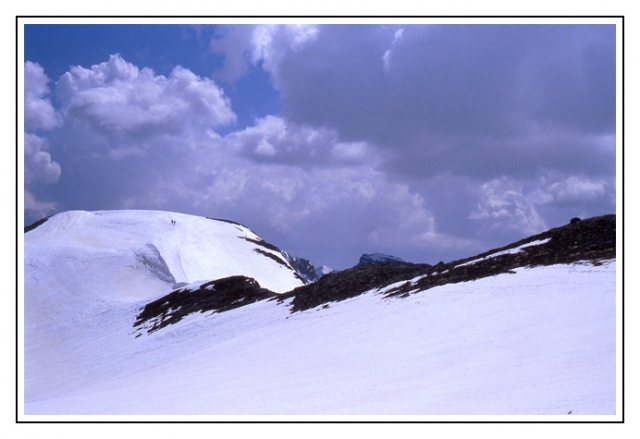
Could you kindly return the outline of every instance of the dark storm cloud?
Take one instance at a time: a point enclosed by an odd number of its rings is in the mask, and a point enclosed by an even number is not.
[[[397,39],[393,29],[373,26],[364,28],[343,26],[321,28],[316,42],[303,50],[289,53],[283,59],[278,80],[281,85],[283,113],[295,120],[338,127],[345,136],[398,146],[411,142],[417,137],[435,134],[481,134],[494,131],[498,127],[504,131],[503,124],[496,123],[499,108],[505,100],[504,76],[510,66],[498,65],[482,56],[482,44],[475,38],[470,37],[466,27],[414,26],[402,27],[403,31]],[[508,64],[514,63],[507,57]]]
[[[375,139],[389,129],[399,134],[405,129],[408,135],[418,132],[447,135],[485,134],[504,135],[520,131],[517,116],[570,124],[588,132],[613,132],[615,112],[615,28],[611,26],[540,26],[480,25],[412,26],[403,26],[401,35],[395,39],[392,27],[327,26],[320,28],[315,42],[297,51],[286,51],[277,72],[276,84],[281,89],[283,113],[294,120],[339,126],[346,133],[361,138],[373,134]],[[380,122],[382,126],[361,124],[363,120]]]
[[[530,138],[549,132],[567,137],[567,132],[584,136],[610,134],[615,131],[615,30],[614,26],[476,25],[388,27],[328,26],[320,27],[315,41],[302,49],[284,51],[277,69],[273,68],[274,81],[281,93],[282,114],[293,121],[335,129],[343,139],[368,141],[388,151],[394,162],[402,153],[428,174],[453,168],[466,173],[468,163],[489,162],[475,171],[490,176],[499,175],[505,167],[522,168],[538,166],[537,151]],[[544,154],[545,160],[555,162],[556,166],[575,166],[572,153],[567,161],[563,149],[575,150],[574,144],[558,141],[555,146],[558,156]]]
[[[385,168],[392,173],[411,178],[429,177],[446,172],[480,179],[506,175],[518,178],[530,178],[546,170],[552,169],[567,172],[579,173],[591,176],[615,176],[615,135],[587,135],[550,129],[545,132],[537,131],[509,139],[501,139],[481,137],[471,137],[447,138],[429,137],[423,141],[386,154]]]

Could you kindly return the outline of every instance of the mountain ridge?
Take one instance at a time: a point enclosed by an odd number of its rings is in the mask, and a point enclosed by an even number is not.
[[[201,302],[200,297],[207,294],[205,284],[192,290],[178,289],[152,303],[164,301],[174,304],[171,313],[152,312],[153,307],[150,303],[137,317],[136,326],[154,319],[159,320],[162,327],[180,320],[190,312],[219,312],[260,300],[271,298],[281,303],[290,300],[291,313],[302,311],[355,297],[373,289],[381,290],[397,282],[397,287],[385,291],[385,297],[405,297],[434,287],[453,283],[466,282],[504,273],[511,273],[516,268],[570,263],[580,261],[589,261],[595,264],[600,260],[615,258],[615,215],[605,215],[578,221],[574,220],[567,224],[520,240],[510,244],[469,257],[435,265],[408,263],[395,258],[381,262],[368,262],[337,272],[328,273],[315,281],[281,294],[276,294],[263,288],[257,283],[251,289],[244,285],[234,291],[236,283],[229,283],[223,294],[229,298],[227,302],[216,300],[218,308],[214,309],[209,305],[200,308],[184,299],[187,294],[194,294],[194,302]],[[157,325],[152,325],[149,332],[159,329]],[[176,297],[180,297],[179,304],[172,299]]]
[[[441,262],[435,265],[400,262],[390,262],[362,265],[338,272],[328,274],[314,284],[299,287],[283,295],[280,300],[292,297],[292,310],[297,311],[308,309],[331,302],[344,300],[365,292],[372,288],[381,288],[393,283],[422,276],[416,285],[410,284],[397,290],[398,295],[410,291],[423,291],[438,285],[468,281],[511,271],[515,268],[526,266],[540,266],[590,260],[610,259],[615,258],[615,214],[609,214],[570,223],[473,256],[445,263]],[[527,247],[514,254],[509,253],[497,254],[518,248],[531,243],[548,239],[548,241]]]

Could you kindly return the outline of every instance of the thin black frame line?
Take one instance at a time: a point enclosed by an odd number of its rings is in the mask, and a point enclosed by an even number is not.
[[[578,15],[574,16],[568,15],[462,15],[361,15],[275,15],[152,15],[148,16],[140,15],[17,15],[16,18],[366,18],[469,18],[624,18],[624,15]]]
[[[622,16],[622,28],[621,49],[622,53],[621,60],[621,114],[622,158],[622,204],[621,208],[622,214],[622,298],[622,337],[621,335],[622,350],[621,359],[622,363],[621,367],[622,371],[621,391],[622,407],[622,423],[624,423],[625,415],[625,359],[625,309],[624,305],[625,297],[624,291],[625,281],[624,232],[625,225],[624,216],[624,174],[625,165],[624,156],[625,134],[625,95],[624,91],[625,79],[625,70],[624,66],[625,56],[625,37],[624,16]]]
[[[625,103],[624,94],[625,72],[624,68],[625,48],[625,38],[624,15],[568,16],[406,16],[281,16],[270,16],[264,15],[252,16],[103,16],[26,16],[16,15],[16,65],[15,69],[16,75],[16,132],[16,165],[16,211],[15,215],[16,227],[16,294],[15,299],[16,325],[15,370],[16,382],[15,386],[16,414],[16,424],[107,424],[173,424],[177,423],[218,424],[279,424],[283,423],[310,424],[328,423],[335,424],[377,424],[381,423],[392,424],[520,424],[614,424],[625,423],[625,351],[625,325],[624,288],[625,284],[624,233],[625,222],[624,217],[624,176],[625,164],[624,157],[625,135]],[[18,278],[18,199],[19,195],[18,184],[18,155],[19,151],[18,136],[19,129],[18,112],[19,89],[18,66],[19,51],[18,32],[20,18],[620,18],[622,31],[621,47],[622,51],[621,63],[622,73],[621,95],[622,118],[621,122],[622,150],[622,260],[622,366],[622,419],[609,421],[31,421],[19,420],[18,405],[18,301],[19,290],[17,282]]]
[[[19,419],[18,412],[18,402],[19,382],[18,371],[19,367],[18,362],[18,343],[19,345],[18,334],[19,311],[18,302],[19,298],[18,275],[18,247],[19,239],[18,228],[19,204],[18,206],[19,189],[18,185],[19,181],[18,175],[19,151],[18,135],[19,131],[18,110],[19,91],[18,82],[18,71],[19,49],[18,38],[19,32],[18,19],[16,16],[16,26],[15,33],[16,41],[15,54],[16,58],[15,73],[16,80],[15,99],[16,116],[15,121],[15,165],[16,171],[15,180],[16,184],[15,191],[15,201],[16,205],[15,218],[15,231],[16,229],[15,244],[16,261],[15,268],[16,287],[15,304],[15,343],[16,341],[15,350],[16,355],[15,362],[15,375],[16,381],[15,385],[16,415],[16,424]]]

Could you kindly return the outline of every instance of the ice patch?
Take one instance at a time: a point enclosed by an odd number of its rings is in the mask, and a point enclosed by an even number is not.
[[[164,282],[174,285],[176,284],[176,280],[161,254],[155,245],[151,244],[147,244],[145,248],[135,252],[137,261],[146,267],[148,271],[156,276]]]

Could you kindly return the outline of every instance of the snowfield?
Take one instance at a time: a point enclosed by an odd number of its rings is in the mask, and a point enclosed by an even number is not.
[[[57,215],[25,234],[24,419],[39,415],[565,415],[616,415],[616,261],[525,268],[469,282],[439,286],[404,297],[384,297],[393,284],[346,300],[291,314],[288,299],[265,300],[220,313],[196,313],[153,333],[137,332],[133,325],[144,305],[169,293],[176,285],[197,287],[201,281],[236,274],[254,276],[264,286],[283,292],[301,283],[287,267],[253,249],[276,253],[247,228],[234,223],[163,212],[71,212]]]

